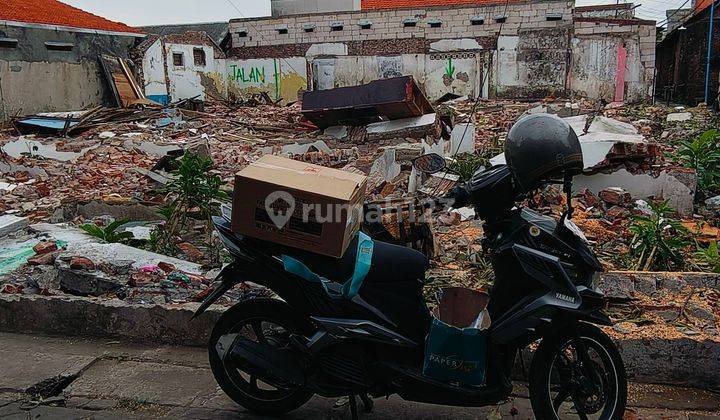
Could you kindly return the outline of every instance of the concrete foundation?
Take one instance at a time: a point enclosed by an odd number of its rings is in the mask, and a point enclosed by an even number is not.
[[[190,317],[199,304],[193,303],[178,305],[130,305],[118,300],[108,300],[66,296],[60,297],[29,295],[0,295],[0,331],[9,332],[56,334],[66,336],[87,336],[120,339],[132,341],[198,346],[206,345],[212,327],[225,308],[220,306],[213,306],[199,318],[191,322]],[[641,381],[715,388],[720,387],[720,343],[698,340],[689,337],[680,340],[652,339],[619,340],[618,344],[630,378]],[[635,290],[648,294],[658,290],[691,285],[720,288],[720,275],[703,273],[654,273],[615,272],[604,274],[597,285],[611,297],[631,297]]]

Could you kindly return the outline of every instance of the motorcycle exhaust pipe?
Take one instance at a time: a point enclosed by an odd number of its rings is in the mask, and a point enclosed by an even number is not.
[[[238,334],[228,334],[220,337],[216,344],[215,350],[225,366],[238,369],[271,385],[281,388],[305,386],[305,365],[301,355],[291,350],[279,349],[270,345],[250,340]]]

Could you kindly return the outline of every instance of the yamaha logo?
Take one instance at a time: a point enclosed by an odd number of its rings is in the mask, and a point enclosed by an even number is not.
[[[556,293],[555,296],[557,299],[570,303],[575,303],[575,298],[572,297],[564,294],[558,293]]]

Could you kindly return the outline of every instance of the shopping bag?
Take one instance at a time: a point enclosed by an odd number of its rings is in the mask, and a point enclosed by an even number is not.
[[[439,306],[436,310],[426,342],[423,375],[446,382],[455,382],[465,385],[484,385],[486,373],[486,360],[490,320],[486,310],[488,296],[474,290],[459,288],[452,288],[443,290]]]

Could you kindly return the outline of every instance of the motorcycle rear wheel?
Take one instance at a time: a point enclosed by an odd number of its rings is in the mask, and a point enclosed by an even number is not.
[[[609,420],[622,419],[627,404],[627,380],[624,365],[616,346],[608,336],[598,328],[590,324],[579,323],[576,336],[572,331],[564,331],[554,336],[544,338],[533,356],[529,377],[530,397],[534,415],[539,419],[562,419],[571,418]],[[587,354],[586,363],[582,362],[580,352],[584,346]],[[579,347],[575,340],[578,336],[582,341]]]
[[[279,346],[287,345],[286,338],[291,334],[302,334],[307,327],[298,322],[298,316],[285,304],[273,299],[257,298],[238,303],[223,313],[213,329],[208,347],[211,370],[219,386],[234,401],[247,409],[260,414],[275,416],[284,414],[299,408],[312,398],[313,393],[303,389],[281,389],[261,381],[262,380],[223,363],[216,351],[216,344],[222,335],[238,333],[251,340],[264,340],[263,342]]]

